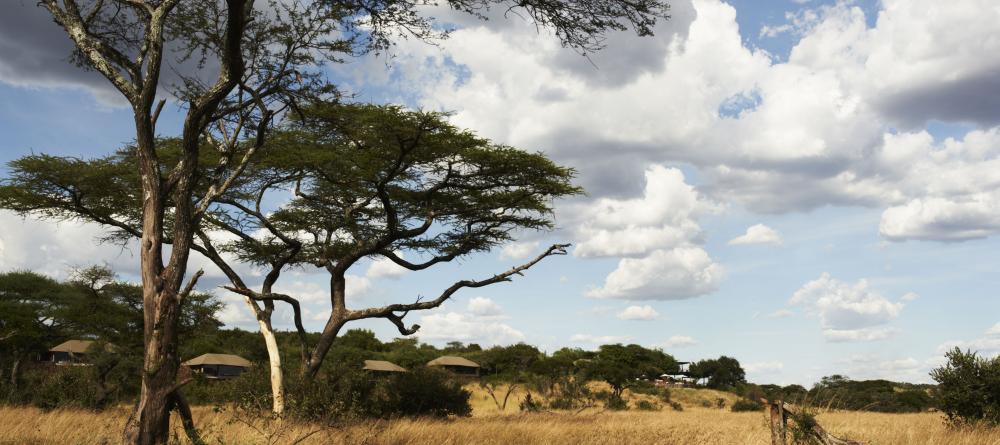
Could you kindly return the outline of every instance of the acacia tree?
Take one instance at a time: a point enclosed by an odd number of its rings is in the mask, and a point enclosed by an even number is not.
[[[624,404],[622,397],[624,390],[635,383],[640,378],[654,378],[665,372],[677,369],[677,361],[671,356],[658,349],[648,349],[636,344],[632,344],[624,346],[620,344],[607,344],[600,347],[592,360],[587,364],[585,371],[589,377],[597,378],[606,381],[612,389],[612,403]]]
[[[394,32],[407,33],[424,40],[442,35],[418,9],[428,4],[422,0],[397,0],[373,3],[353,0],[269,1],[266,8],[255,8],[253,0],[40,0],[39,5],[46,9],[75,45],[74,59],[80,66],[97,71],[127,100],[134,113],[136,161],[141,186],[140,267],[143,289],[145,351],[141,393],[133,416],[126,425],[126,443],[165,443],[169,436],[169,412],[172,406],[187,407],[175,384],[178,366],[176,327],[180,304],[196,283],[197,273],[185,284],[187,264],[198,224],[214,201],[229,188],[264,141],[272,118],[304,96],[315,94],[321,78],[314,68],[320,58],[387,47]],[[491,7],[522,10],[543,28],[551,28],[564,44],[585,50],[600,48],[604,31],[633,27],[639,35],[649,35],[658,18],[666,17],[667,6],[658,0],[451,0],[446,3],[454,9],[483,17],[482,11]],[[165,170],[156,152],[156,124],[164,103],[163,63],[190,62],[201,70],[181,77],[173,93],[185,109],[180,159]],[[196,197],[194,185],[205,140],[222,158],[206,194]],[[249,136],[251,149],[238,158],[234,147]],[[346,36],[348,41],[326,39],[330,35]],[[166,259],[164,244],[173,244]]]
[[[273,135],[273,142],[262,147],[263,157],[250,161],[200,219],[190,248],[210,259],[230,279],[229,289],[246,297],[257,317],[269,353],[274,412],[280,413],[284,405],[284,382],[280,353],[270,324],[275,300],[291,304],[299,337],[303,375],[314,377],[341,326],[350,320],[381,317],[403,325],[398,312],[436,307],[463,287],[479,287],[507,280],[546,256],[563,253],[563,246],[553,246],[533,262],[489,279],[456,283],[437,299],[417,304],[348,312],[344,306],[346,270],[363,258],[384,256],[416,271],[491,247],[510,239],[510,232],[520,229],[544,229],[551,226],[549,200],[579,191],[568,183],[573,171],[554,165],[543,156],[496,145],[447,124],[443,114],[407,112],[399,108],[321,102],[301,109],[301,117]],[[83,218],[112,227],[106,241],[122,242],[141,237],[138,176],[131,168],[137,148],[128,147],[111,156],[89,160],[33,155],[11,162],[12,174],[0,189],[0,207],[56,218]],[[338,263],[332,301],[336,317],[315,346],[308,344],[298,299],[272,291],[285,267],[321,264]],[[204,151],[193,188],[197,198],[210,192],[213,165],[218,165],[218,154]],[[260,285],[252,288],[226,253],[267,271]],[[182,150],[178,139],[158,139],[157,157],[164,166],[176,161]],[[269,212],[264,203],[273,195],[291,191],[300,195],[276,212]],[[424,264],[409,263],[395,253],[403,250],[434,257]],[[333,237],[343,231],[354,233],[356,238]],[[371,244],[363,251],[349,248],[363,242]],[[419,228],[404,229],[416,218]],[[323,234],[301,239],[298,233]],[[314,215],[333,215],[341,219],[318,218]],[[415,333],[416,326],[400,332]]]
[[[137,148],[131,145],[110,156],[89,160],[33,155],[11,162],[12,175],[0,187],[0,207],[56,219],[80,218],[99,223],[111,228],[103,240],[127,246],[130,240],[141,239],[142,214],[139,210],[142,198],[139,176],[133,167]],[[214,249],[210,240],[217,222],[226,221],[233,227],[240,225],[236,219],[227,217],[221,203],[216,202],[207,211],[194,230],[196,237],[189,247],[212,261],[237,288],[246,289],[248,285],[234,265]],[[284,410],[284,382],[280,354],[271,321],[274,305],[272,300],[260,302],[246,297],[246,302],[255,315],[268,353],[273,399],[272,409],[277,416]],[[253,195],[254,187],[248,187],[243,178],[237,177],[218,199],[252,213],[261,211],[262,196]],[[194,187],[196,197],[203,197],[212,187],[213,172],[220,161],[218,153],[208,149],[200,155],[199,169]],[[157,158],[163,166],[171,165],[179,158],[181,140],[173,139],[157,139]],[[275,251],[260,288],[262,292],[268,292],[287,262],[288,253]],[[249,177],[262,180],[264,171]],[[238,144],[234,149],[244,151],[250,148]],[[170,210],[174,205],[169,199],[165,205]],[[167,224],[173,224],[168,212]],[[250,161],[244,168],[254,168]],[[142,300],[140,295],[139,305],[141,314]],[[182,313],[187,303],[181,306]]]
[[[63,333],[62,325],[54,316],[58,308],[67,299],[65,287],[53,279],[30,272],[23,271],[0,274],[0,360],[5,372],[9,367],[8,387],[12,393],[17,390],[22,363],[32,354],[46,351]]]
[[[552,245],[531,261],[485,279],[457,281],[432,299],[360,309],[347,308],[347,271],[362,260],[384,258],[415,272],[477,252],[483,252],[511,239],[515,231],[548,229],[553,226],[551,200],[581,191],[570,183],[575,171],[555,164],[542,155],[495,144],[448,124],[443,113],[406,111],[396,106],[352,105],[315,103],[272,139],[274,156],[261,163],[260,171],[271,171],[269,178],[284,178],[283,182],[272,180],[256,181],[263,189],[291,189],[295,196],[272,213],[253,212],[254,223],[231,231],[238,239],[221,247],[245,261],[268,264],[275,251],[294,251],[289,266],[315,267],[330,274],[330,315],[315,345],[309,345],[302,324],[298,300],[292,295],[256,292],[235,286],[228,289],[257,300],[280,300],[292,304],[302,347],[302,377],[315,378],[335,338],[346,323],[360,319],[381,318],[391,321],[404,336],[416,333],[420,325],[406,326],[403,318],[411,311],[437,308],[462,288],[477,288],[507,281],[551,255],[564,255],[566,245]],[[247,237],[247,231],[263,231],[264,237]]]

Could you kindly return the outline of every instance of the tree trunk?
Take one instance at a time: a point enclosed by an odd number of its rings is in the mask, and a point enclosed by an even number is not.
[[[348,311],[346,307],[346,278],[343,268],[328,269],[331,275],[330,283],[332,310],[327,322],[316,344],[309,355],[305,358],[307,362],[302,365],[301,377],[306,381],[312,381],[316,376],[328,351],[340,330],[348,320]]]
[[[190,177],[184,177],[174,186],[175,206],[174,211],[176,222],[173,234],[174,238],[169,266],[164,268],[162,252],[163,238],[164,199],[158,162],[156,158],[153,128],[148,114],[136,109],[136,120],[139,170],[143,192],[142,215],[142,235],[140,243],[140,268],[143,288],[144,326],[144,356],[140,397],[134,414],[128,424],[124,435],[126,444],[155,445],[166,444],[169,439],[169,419],[171,394],[175,389],[179,360],[177,354],[177,325],[181,300],[179,293],[186,268],[190,245]],[[186,167],[193,172],[194,164]]]
[[[11,368],[10,380],[10,384],[12,393],[17,390],[19,379],[20,366],[22,360],[19,358],[15,358]]]
[[[325,357],[337,336],[340,330],[347,321],[342,314],[335,309],[331,315],[312,352],[308,357],[308,362],[303,364],[301,377],[307,381],[311,381],[316,377]]]
[[[269,320],[258,319],[261,334],[264,338],[269,359],[270,373],[270,378],[272,393],[272,413],[278,416],[283,414],[285,403],[285,392],[283,375],[280,352],[273,329]]]

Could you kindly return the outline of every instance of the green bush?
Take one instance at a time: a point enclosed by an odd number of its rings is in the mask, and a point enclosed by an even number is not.
[[[572,376],[562,376],[556,380],[554,387],[557,388],[553,392],[554,396],[549,403],[549,408],[552,409],[562,410],[577,409],[589,406],[593,406],[597,398],[595,394],[588,388],[584,379],[576,378]],[[605,391],[604,394],[610,394]]]
[[[622,398],[618,396],[612,394],[607,397],[604,403],[606,408],[610,410],[627,410],[628,406],[627,402]]]
[[[636,405],[636,409],[643,411],[658,411],[662,408],[660,406],[647,400],[640,400]]]
[[[641,394],[657,396],[660,394],[660,388],[656,387],[653,383],[647,381],[641,380],[636,382],[631,386],[629,388],[630,392],[637,394]]]
[[[529,391],[521,402],[520,401],[519,407],[521,411],[530,412],[539,412],[542,408],[542,404],[534,399]]]
[[[946,415],[949,422],[955,425],[984,423],[996,425],[1000,423],[1000,356],[989,359],[983,358],[972,352],[964,352],[956,348],[946,354],[947,363],[941,367],[932,370],[931,376],[938,384],[934,392],[934,398],[939,409]]]
[[[412,372],[386,376],[372,375],[357,369],[342,369],[319,378],[310,383],[294,385],[289,391],[289,410],[292,415],[309,420],[325,421],[373,418],[388,418],[400,416],[421,416],[444,417],[451,415],[466,416],[471,415],[470,394],[445,371],[429,368],[416,368]]]
[[[135,395],[129,381],[121,381],[116,369],[93,366],[54,366],[43,364],[25,370],[20,377],[17,386],[13,387],[7,382],[0,386],[0,401],[14,405],[31,405],[44,410],[50,410],[58,408],[73,408],[93,410],[103,409],[116,403],[130,400]]]
[[[251,368],[238,377],[227,379],[209,379],[201,374],[195,374],[192,382],[183,387],[182,391],[188,402],[192,405],[221,405],[240,402],[247,394],[255,394],[270,400],[271,391],[269,377],[269,369],[261,366],[256,366]]]
[[[731,407],[731,412],[740,412],[759,411],[763,410],[763,404],[748,399],[742,398],[736,401]]]

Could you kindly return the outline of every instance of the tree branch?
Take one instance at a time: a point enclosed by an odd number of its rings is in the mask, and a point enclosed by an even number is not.
[[[463,288],[478,288],[501,282],[511,281],[511,277],[522,273],[547,257],[557,255],[565,255],[570,244],[554,244],[531,261],[489,278],[481,280],[468,280],[458,281],[448,288],[438,297],[432,300],[405,304],[393,304],[378,308],[371,308],[362,310],[350,311],[347,316],[347,320],[354,320],[370,318],[384,318],[395,324],[402,335],[410,335],[417,332],[421,326],[415,324],[407,329],[402,319],[411,311],[436,308],[449,299],[454,293]],[[404,312],[398,316],[396,312]]]

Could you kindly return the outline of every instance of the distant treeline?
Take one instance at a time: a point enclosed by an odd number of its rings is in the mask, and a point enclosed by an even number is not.
[[[27,403],[45,407],[70,406],[97,408],[136,398],[142,350],[141,288],[116,280],[113,273],[104,267],[79,270],[71,279],[61,282],[30,272],[0,273],[0,387],[0,399],[9,403]],[[514,383],[555,401],[553,407],[570,407],[588,403],[585,381],[604,381],[611,389],[599,397],[606,405],[624,407],[623,392],[662,393],[663,400],[670,404],[668,391],[655,390],[650,382],[663,375],[679,372],[678,360],[662,350],[635,345],[608,344],[593,350],[563,348],[547,354],[528,343],[484,348],[474,343],[451,342],[441,347],[419,342],[416,338],[396,338],[385,343],[368,330],[349,330],[336,339],[322,370],[324,388],[342,388],[343,379],[354,379],[347,390],[353,398],[358,391],[375,391],[363,384],[360,369],[365,359],[387,360],[410,370],[422,369],[426,363],[445,354],[464,357],[478,363],[483,384]],[[691,363],[687,375],[701,386],[733,392],[744,397],[743,407],[753,408],[761,397],[840,409],[891,412],[918,412],[933,406],[929,385],[917,385],[880,380],[854,381],[839,375],[825,377],[810,389],[800,386],[755,385],[746,381],[744,370],[737,359],[725,356]],[[180,360],[185,360],[206,353],[234,353],[260,365],[246,377],[224,382],[196,381],[184,389],[193,403],[218,403],[241,400],[248,390],[267,393],[267,351],[258,333],[226,327],[217,319],[222,306],[211,294],[193,294],[182,309]],[[91,367],[56,367],[38,362],[52,346],[77,337],[97,340],[88,357]],[[286,375],[295,376],[299,371],[300,338],[293,332],[277,332]],[[459,389],[447,387],[435,373],[413,377],[425,383],[416,386],[436,387],[460,400]],[[314,332],[305,339],[311,344],[319,339]],[[305,393],[316,394],[316,388],[297,388]],[[293,377],[291,393],[297,390]],[[329,398],[346,396],[330,393]]]
[[[931,393],[935,385],[903,383],[884,380],[872,380],[856,381],[841,375],[825,376],[810,389],[797,385],[780,386],[776,385],[745,385],[736,391],[746,398],[755,401],[762,397],[772,400],[784,400],[789,402],[826,408],[897,413],[926,411],[936,405]]]

